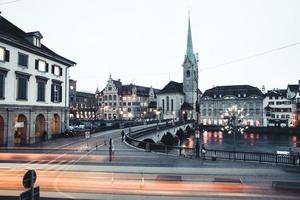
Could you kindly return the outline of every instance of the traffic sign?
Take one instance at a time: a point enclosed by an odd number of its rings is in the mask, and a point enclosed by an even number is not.
[[[34,185],[36,181],[37,176],[35,171],[33,170],[28,170],[25,174],[23,178],[23,185],[25,189],[32,188]]]
[[[18,199],[23,200],[40,200],[40,189],[38,185],[37,188],[36,186],[33,190],[33,194],[32,191],[32,189],[26,190],[28,191],[23,192],[20,194],[20,198]],[[33,195],[33,199],[32,197]]]

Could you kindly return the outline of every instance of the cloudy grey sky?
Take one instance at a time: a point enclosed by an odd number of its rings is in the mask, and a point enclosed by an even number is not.
[[[110,73],[114,79],[120,78],[123,83],[134,83],[141,85],[162,88],[169,80],[182,81],[182,64],[186,46],[188,10],[190,10],[194,51],[199,53],[199,86],[202,91],[215,85],[248,84],[259,87],[265,85],[267,89],[276,88],[286,88],[288,83],[297,83],[300,78],[300,0],[18,0],[13,3],[4,4],[14,0],[0,0],[0,8],[3,16],[27,32],[39,30],[44,36],[43,43],[50,48],[64,56],[77,62],[77,66],[71,70],[71,78],[76,79],[80,90],[95,91],[96,87],[103,88]],[[259,56],[252,56],[268,51],[273,52]],[[274,51],[272,50],[290,45],[290,47]]]

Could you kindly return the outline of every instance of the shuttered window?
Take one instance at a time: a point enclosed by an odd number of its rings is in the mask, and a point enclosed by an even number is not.
[[[51,86],[51,101],[54,102],[62,102],[62,86],[59,84],[53,83]]]
[[[18,81],[17,95],[17,99],[20,100],[27,100],[27,89],[28,79],[23,77],[18,77],[17,81]]]
[[[5,75],[1,73],[0,74],[0,98],[3,99],[4,98],[4,94],[5,82]]]
[[[35,61],[35,69],[37,69],[39,71],[44,72],[48,72],[48,63],[46,61],[40,60],[39,59]]]
[[[18,65],[24,67],[28,67],[28,55],[22,53],[18,53]]]
[[[5,49],[2,47],[0,47],[0,61],[5,61]]]
[[[3,62],[9,62],[10,56],[10,52],[6,49],[4,47],[0,47],[0,61]]]
[[[46,83],[43,81],[38,81],[37,84],[37,101],[45,101],[45,87]]]
[[[52,65],[51,72],[53,74],[57,76],[62,76],[62,72],[63,74],[62,69],[60,66],[56,65]]]

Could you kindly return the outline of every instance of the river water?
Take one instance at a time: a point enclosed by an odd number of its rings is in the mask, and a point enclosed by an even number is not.
[[[277,151],[289,151],[293,147],[300,147],[300,138],[299,134],[297,135],[290,135],[282,133],[283,134],[272,134],[252,133],[236,134],[234,142],[234,134],[228,134],[221,131],[206,131],[201,134],[200,140],[200,144],[204,144],[206,148],[210,149],[225,150],[247,151],[254,152],[268,152],[273,153]],[[191,137],[185,142],[185,146],[189,147],[193,147],[195,144],[195,138]]]

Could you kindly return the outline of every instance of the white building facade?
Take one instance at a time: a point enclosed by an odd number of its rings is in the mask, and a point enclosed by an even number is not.
[[[212,125],[225,126],[223,117],[227,109],[231,107],[231,106],[235,106],[239,109],[243,109],[246,115],[244,117],[241,122],[243,125],[254,126],[263,126],[263,102],[264,96],[262,92],[257,88],[252,86],[246,85],[231,85],[229,86],[217,86],[212,88],[205,91],[201,97],[200,102],[200,123],[204,125]]]
[[[292,111],[293,103],[292,105],[292,100],[288,98],[287,90],[285,89],[272,89],[274,90],[269,90],[265,95],[264,102],[263,100],[264,112],[264,126],[277,127],[293,127],[294,125]]]
[[[0,146],[16,146],[35,143],[43,139],[47,139],[64,131],[68,125],[68,110],[69,104],[68,85],[69,67],[74,66],[76,63],[61,56],[55,53],[42,44],[41,45],[42,36],[40,32],[25,33],[0,15]]]

